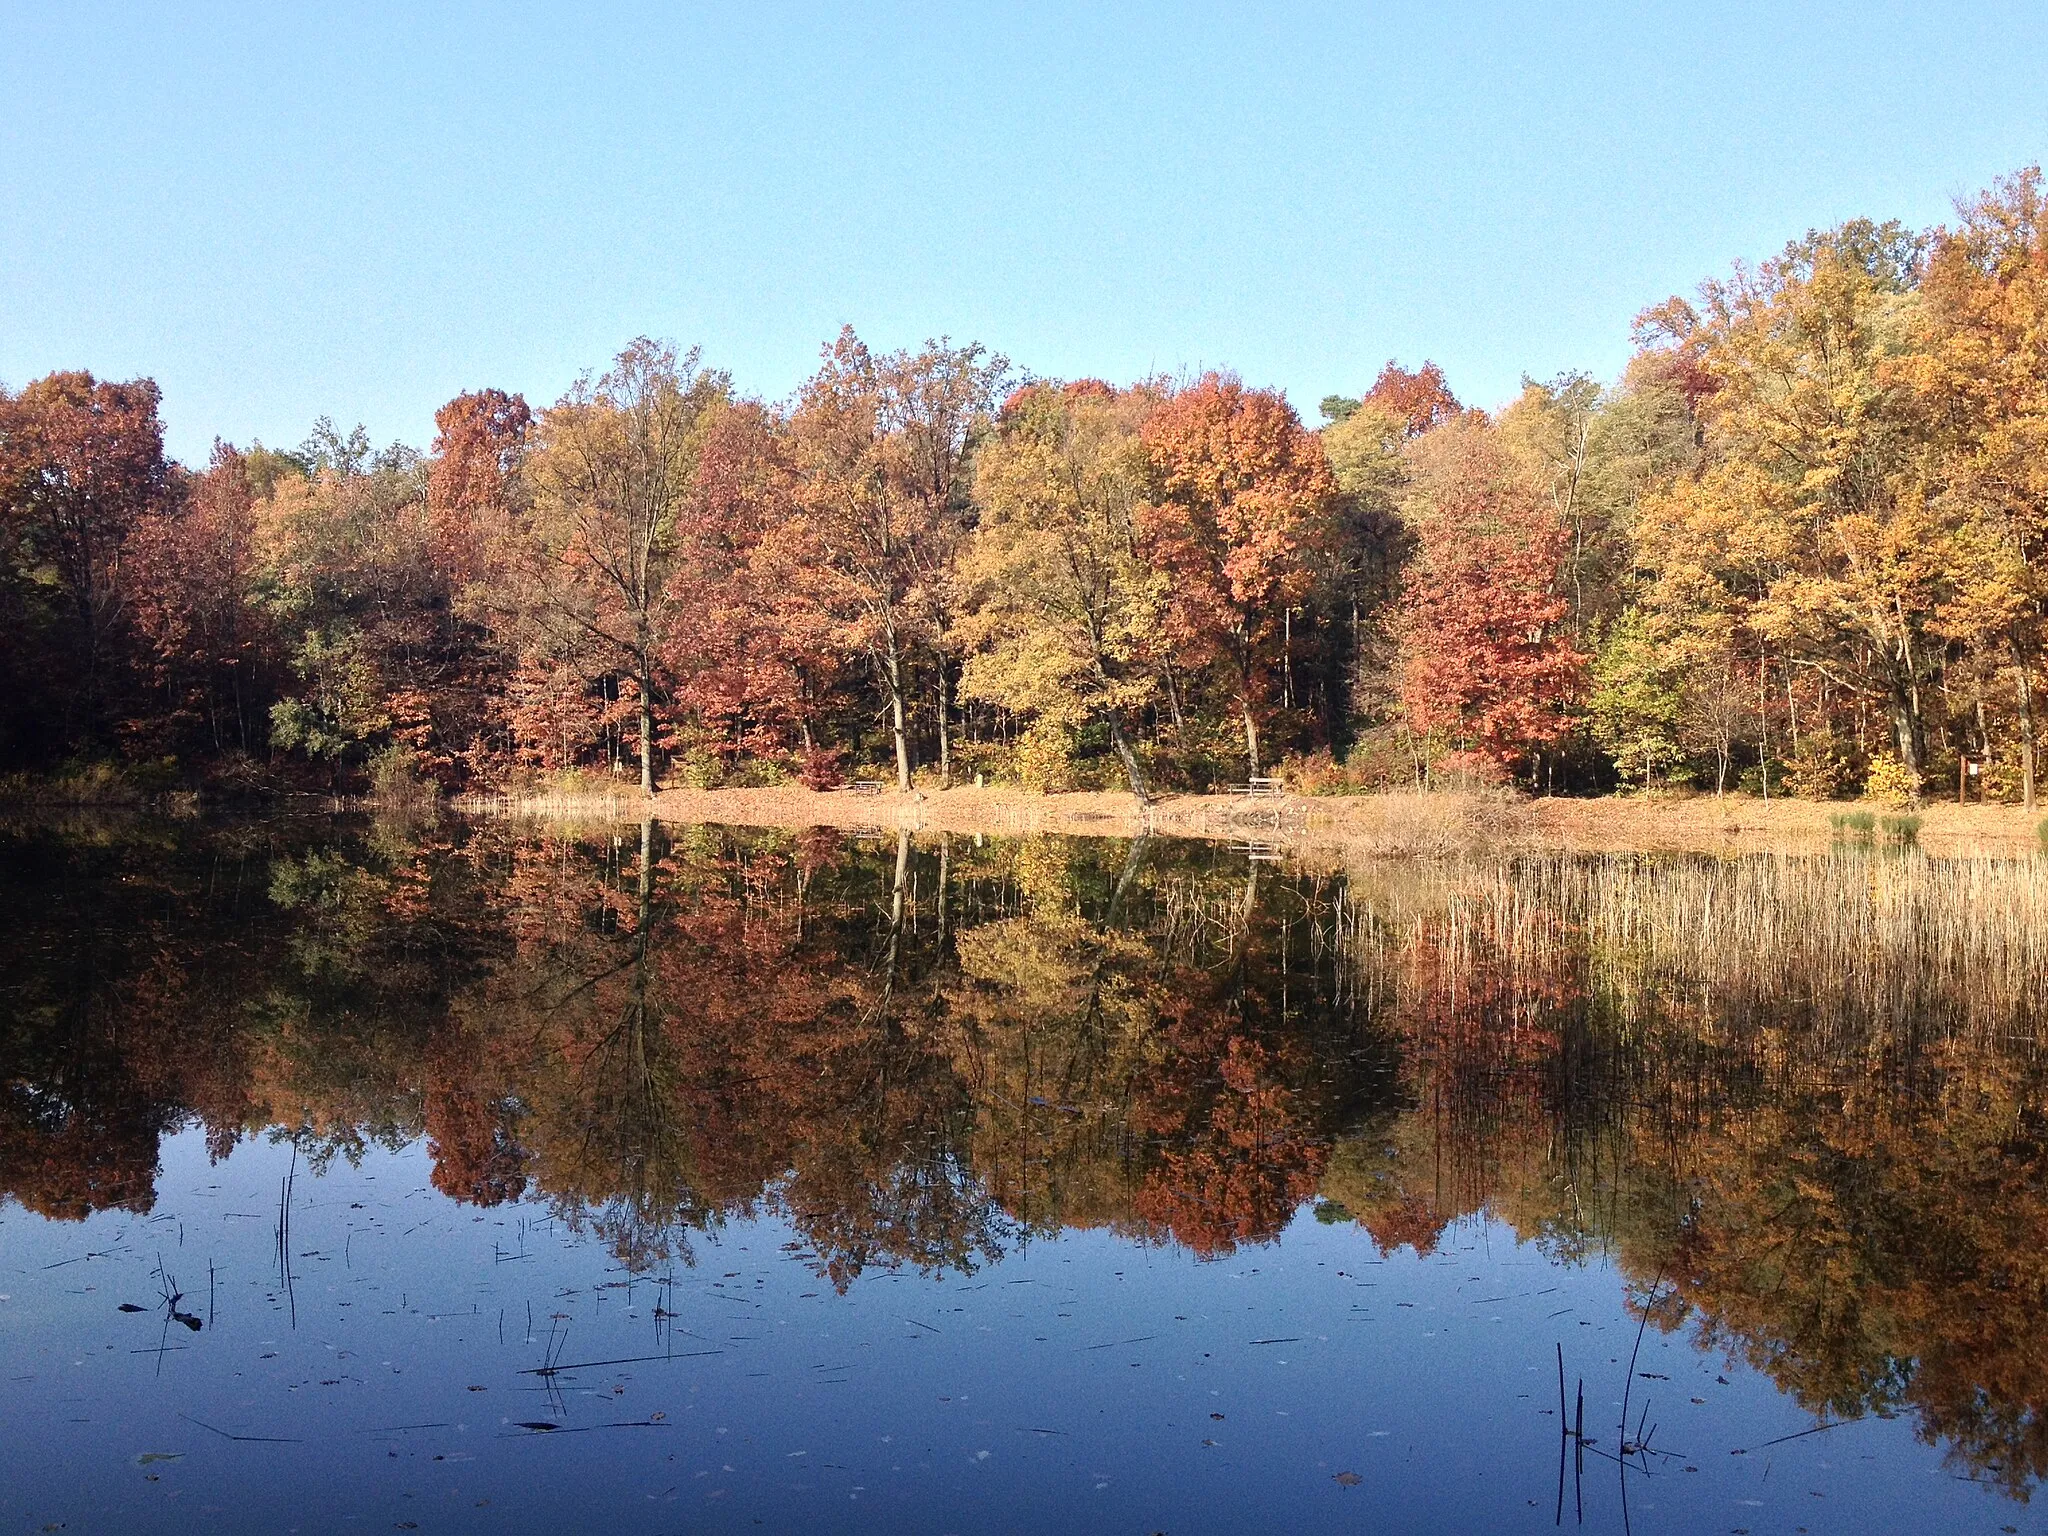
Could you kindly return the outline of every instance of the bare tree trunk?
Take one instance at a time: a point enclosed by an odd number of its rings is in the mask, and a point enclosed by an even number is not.
[[[1902,695],[1894,697],[1894,736],[1901,760],[1916,783],[1922,778],[1924,767],[1924,752],[1921,725],[1912,701],[1907,697]]]
[[[911,761],[907,733],[907,713],[904,692],[902,661],[893,629],[886,638],[886,679],[889,689],[895,751],[897,762],[899,790],[907,792],[911,787]]]
[[[1760,742],[1759,747],[1759,767],[1763,801],[1770,800],[1768,694],[1765,654],[1760,650],[1758,662],[1758,686]]]
[[[1248,691],[1241,698],[1241,709],[1251,777],[1258,777],[1261,768],[1259,734]]]
[[[2031,677],[2031,669],[2022,655],[2019,659],[2020,722],[2022,741],[2022,777],[2023,801],[2026,808],[2032,810],[2036,803],[2037,749]]]
[[[1150,807],[1150,797],[1134,752],[1123,728],[1119,715],[1111,713],[1108,720],[1113,746],[1125,769],[1131,790],[1141,810]]]
[[[643,665],[639,679],[639,738],[640,784],[643,794],[652,795],[654,788],[652,764],[653,736],[653,724],[651,684],[647,668]]]
[[[1283,609],[1284,638],[1283,643],[1283,688],[1285,707],[1290,710],[1294,707],[1294,695],[1292,661],[1292,608]]]
[[[950,765],[950,713],[952,705],[952,685],[950,664],[942,658],[939,667],[938,700],[938,739],[942,787],[951,788]]]
[[[1171,665],[1163,668],[1162,675],[1166,688],[1171,718],[1178,739],[1185,727],[1183,711],[1177,683]]]

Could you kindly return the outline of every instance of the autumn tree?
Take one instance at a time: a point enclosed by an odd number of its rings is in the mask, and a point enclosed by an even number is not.
[[[975,488],[981,523],[961,556],[956,578],[967,608],[955,632],[970,650],[961,681],[964,692],[1034,718],[1043,727],[1069,735],[1094,722],[1105,724],[1134,796],[1144,805],[1150,797],[1131,739],[1130,722],[1156,695],[1167,583],[1139,552],[1138,518],[1147,485],[1147,458],[1139,430],[1155,399],[1145,391],[1118,392],[1089,381],[1063,387],[1036,384],[1019,391],[1004,407],[998,431],[980,454]]]
[[[446,679],[448,601],[438,570],[426,504],[425,474],[417,454],[399,445],[372,456],[360,428],[344,437],[324,421],[303,453],[312,473],[281,472],[254,506],[250,598],[276,630],[294,681],[269,711],[271,745],[327,764],[333,776],[355,769],[402,730],[428,735],[434,697]]]
[[[152,675],[152,701],[170,729],[203,725],[205,743],[215,752],[231,747],[246,754],[260,744],[271,637],[262,615],[248,600],[255,559],[255,501],[245,456],[217,440],[208,470],[191,479],[184,496],[172,506],[144,517],[131,537],[127,576],[132,620],[143,641],[147,667]]]
[[[679,706],[692,714],[722,755],[776,757],[797,750],[810,780],[828,780],[837,757],[817,736],[822,714],[832,702],[845,667],[830,609],[816,601],[820,552],[802,515],[802,489],[788,436],[773,413],[753,402],[735,402],[716,410],[706,429],[694,485],[683,509],[668,596],[677,611],[690,616],[672,637],[665,655]]]
[[[119,384],[78,371],[53,373],[10,395],[0,390],[0,527],[25,608],[52,610],[78,682],[62,691],[66,719],[59,736],[99,729],[114,635],[123,614],[122,558],[128,536],[140,520],[165,508],[171,495],[171,468],[164,454],[158,388],[147,378]]]
[[[1586,659],[1557,629],[1569,607],[1556,590],[1569,536],[1552,508],[1535,492],[1490,426],[1463,421],[1419,438],[1410,452],[1411,484],[1403,505],[1418,548],[1404,579],[1397,631],[1403,655],[1399,692],[1409,725],[1416,733],[1508,769],[1564,734],[1572,724],[1567,709],[1579,696]]]
[[[1397,660],[1390,628],[1404,565],[1412,552],[1412,534],[1401,518],[1400,502],[1409,478],[1403,449],[1418,435],[1461,415],[1463,410],[1435,363],[1411,372],[1390,361],[1364,399],[1329,397],[1320,406],[1327,421],[1319,435],[1339,490],[1332,536],[1325,542],[1321,563],[1336,615],[1347,623],[1350,676],[1345,703],[1351,729],[1374,728],[1386,720],[1398,699],[1394,683]]]
[[[1329,395],[1321,403],[1322,415],[1340,426],[1362,410],[1388,421],[1405,441],[1457,418],[1464,409],[1450,389],[1441,367],[1430,360],[1414,371],[1402,367],[1396,360],[1387,361],[1369,391],[1360,399]]]
[[[2038,773],[2036,684],[2048,637],[2048,218],[2044,218],[2042,180],[2038,167],[2023,171],[1961,206],[1958,228],[1938,234],[1921,291],[1923,344],[1904,368],[1932,449],[1928,468],[1939,496],[1962,519],[1957,577],[1938,626],[1944,633],[1973,646],[2011,679],[2021,746],[2023,800],[2035,804]]]
[[[1259,717],[1269,702],[1271,665],[1287,631],[1290,611],[1306,598],[1313,581],[1312,555],[1329,528],[1337,486],[1319,442],[1277,392],[1247,388],[1233,376],[1213,373],[1167,396],[1145,421],[1140,433],[1150,461],[1151,495],[1138,520],[1145,558],[1166,575],[1171,586],[1164,635],[1189,663],[1222,668],[1240,720],[1250,772],[1257,776],[1263,764]]]
[[[1942,645],[1933,625],[1945,595],[1949,524],[1911,471],[1918,451],[1898,364],[1910,347],[1923,244],[1898,225],[1857,222],[1793,243],[1781,257],[1703,287],[1701,306],[1667,305],[1660,325],[1665,348],[1704,367],[1715,387],[1701,398],[1706,457],[1699,474],[1681,479],[1651,515],[1643,559],[1658,581],[1668,569],[1692,567],[1726,592],[1710,606],[1735,608],[1761,646],[1754,660],[1756,691],[1768,697],[1770,653],[1880,705],[1890,717],[1898,757],[1916,779],[1926,771],[1928,699],[1936,687]]]
[[[1624,782],[1632,778],[1646,786],[1658,775],[1682,762],[1685,754],[1681,738],[1682,684],[1678,655],[1661,641],[1641,611],[1630,607],[1604,628],[1592,663],[1587,710],[1594,739],[1608,752]]]
[[[590,672],[618,672],[634,689],[641,789],[650,794],[654,786],[655,714],[661,649],[672,617],[667,582],[677,543],[678,521],[690,492],[706,425],[730,392],[725,375],[700,368],[696,351],[679,355],[670,347],[642,338],[623,351],[605,375],[581,381],[539,420],[526,464],[531,499],[513,541],[512,571],[497,600],[498,622],[535,649],[582,659]]]
[[[482,576],[490,560],[503,554],[489,548],[505,536],[502,526],[515,495],[515,482],[534,417],[523,397],[493,388],[457,395],[438,410],[428,472],[427,501],[440,561],[457,589]]]
[[[848,327],[825,351],[824,365],[801,389],[789,432],[802,484],[802,526],[794,532],[816,552],[806,584],[815,608],[831,615],[840,647],[866,658],[886,705],[900,789],[910,788],[912,766],[910,719],[919,657],[931,658],[939,678],[936,713],[942,764],[950,757],[948,664],[937,650],[948,616],[947,572],[967,523],[968,455],[973,435],[991,411],[1009,363],[976,344],[956,347],[942,338],[917,351],[876,356]]]

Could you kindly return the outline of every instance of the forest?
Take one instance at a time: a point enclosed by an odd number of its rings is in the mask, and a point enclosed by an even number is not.
[[[1863,219],[1815,233],[1641,313],[1622,377],[1533,380],[1495,413],[1461,403],[1436,365],[1387,366],[1308,425],[1281,394],[1222,372],[1117,384],[1033,378],[977,343],[877,352],[846,329],[789,401],[753,400],[696,353],[641,338],[550,406],[484,387],[446,402],[426,452],[320,422],[297,448],[217,443],[204,467],[166,458],[156,385],[61,371],[0,392],[0,764],[22,785],[68,772],[225,795],[274,789],[459,791],[533,781],[696,785],[989,782],[1164,794],[1274,773],[1304,792],[1493,782],[1564,794],[1653,786],[1814,798],[1939,795],[2035,803],[2039,675],[2048,634],[2048,236],[2037,167],[1960,203],[1952,223],[1923,232]]]

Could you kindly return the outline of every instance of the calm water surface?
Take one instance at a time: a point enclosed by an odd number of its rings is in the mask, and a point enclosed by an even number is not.
[[[1300,1531],[1983,1532],[2048,1529],[2029,1501],[2048,1465],[2048,1072],[2048,868],[2037,861],[1941,861],[1852,845],[1809,859],[1498,858],[1287,867],[1216,845],[621,828],[574,835],[492,825],[38,823],[0,831],[0,1523],[19,1531]]]

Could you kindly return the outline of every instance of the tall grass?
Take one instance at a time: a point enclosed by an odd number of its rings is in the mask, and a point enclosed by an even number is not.
[[[1645,1025],[1684,1010],[1710,1031],[1733,1035],[1764,1028],[1792,1028],[1841,1043],[1957,1034],[2032,1038],[2048,1016],[2048,862],[1990,857],[1934,859],[1843,844],[1822,855],[1759,854],[1732,859],[1643,855],[1539,856],[1449,864],[1372,884],[1353,879],[1353,894],[1370,915],[1345,937],[1355,964],[1379,970],[1423,944],[1437,957],[1436,978],[1495,968],[1533,978],[1568,978],[1622,1025]]]

